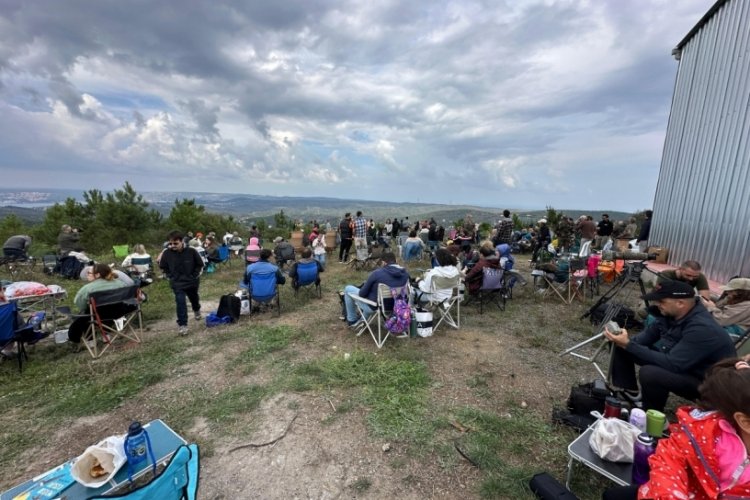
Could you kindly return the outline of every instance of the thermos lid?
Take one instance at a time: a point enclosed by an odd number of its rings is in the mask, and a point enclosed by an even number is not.
[[[133,435],[137,434],[142,431],[142,427],[140,422],[136,421],[135,421],[131,423],[129,427],[128,432],[129,435]]]
[[[646,433],[642,433],[638,435],[637,440],[641,443],[647,445],[653,445],[654,443],[654,438],[648,434]]]
[[[609,406],[615,407],[617,408],[622,407],[622,402],[618,399],[615,397],[610,396],[605,398],[605,404]]]

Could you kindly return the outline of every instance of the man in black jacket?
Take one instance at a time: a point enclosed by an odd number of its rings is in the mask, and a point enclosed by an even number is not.
[[[643,296],[644,300],[653,301],[661,313],[660,317],[639,334],[631,338],[624,328],[618,335],[605,328],[605,337],[615,344],[611,365],[612,385],[631,393],[637,393],[640,381],[643,408],[663,411],[670,392],[694,401],[698,396],[698,387],[702,381],[705,371],[716,362],[736,355],[734,346],[729,336],[700,302],[696,300],[693,287],[684,281],[667,281],[659,288]],[[641,367],[636,381],[635,364]]]
[[[172,231],[168,237],[168,247],[162,254],[159,261],[160,267],[169,279],[175,297],[178,329],[179,335],[188,335],[188,325],[186,298],[190,300],[196,322],[202,319],[199,292],[200,277],[204,264],[202,259],[198,252],[193,248],[185,245],[182,232]]]
[[[351,248],[353,239],[353,233],[351,217],[351,213],[346,213],[344,219],[340,220],[339,227],[340,244],[339,255],[339,263],[344,263],[348,261],[349,256],[349,252]]]

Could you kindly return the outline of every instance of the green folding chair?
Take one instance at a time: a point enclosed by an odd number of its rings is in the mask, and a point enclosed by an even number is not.
[[[112,248],[114,256],[117,259],[123,259],[129,255],[129,246],[127,245],[113,245]]]

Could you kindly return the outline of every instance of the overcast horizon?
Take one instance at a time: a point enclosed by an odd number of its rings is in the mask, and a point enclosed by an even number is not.
[[[370,5],[344,0],[277,1],[272,3],[111,1],[62,0],[57,2],[6,0],[0,6],[0,157],[5,188],[30,187],[112,191],[129,181],[138,192],[199,192],[335,198],[522,208],[551,206],[632,211],[652,206],[678,62],[670,51],[714,4],[714,0],[596,2],[583,0],[478,1],[414,3],[386,1]]]

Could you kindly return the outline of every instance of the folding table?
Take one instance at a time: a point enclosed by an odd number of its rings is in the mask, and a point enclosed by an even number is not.
[[[143,426],[148,432],[157,463],[157,467],[166,463],[180,445],[186,444],[185,440],[160,419],[156,419]],[[128,483],[127,464],[125,464],[106,485],[96,488],[88,488],[74,481],[72,485],[63,490],[57,497],[73,500],[85,499],[91,496],[107,494]],[[26,481],[0,494],[0,500],[11,500],[16,496],[42,485],[49,474],[73,461],[69,461],[34,478]],[[150,471],[153,467],[149,459],[142,462],[133,475],[134,480]]]
[[[631,484],[632,478],[632,463],[621,463],[604,460],[594,453],[589,444],[589,440],[594,428],[590,426],[585,432],[569,444],[568,449],[569,459],[566,480],[566,487],[570,489],[570,483],[574,461],[580,462],[598,473],[620,485],[625,486]]]

